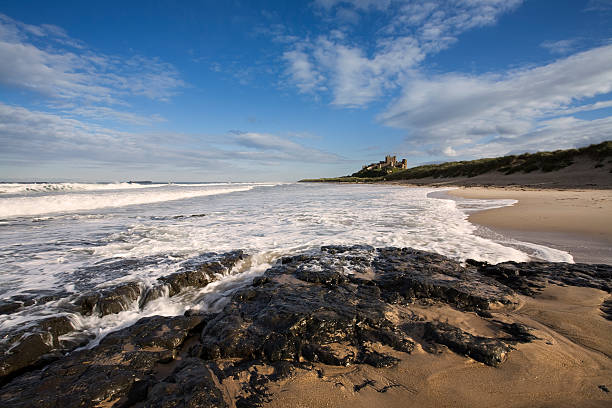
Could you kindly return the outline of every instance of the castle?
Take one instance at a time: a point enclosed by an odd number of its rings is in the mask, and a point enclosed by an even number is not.
[[[385,169],[392,170],[393,168],[402,169],[407,169],[407,160],[403,159],[401,162],[397,161],[396,156],[386,155],[384,161],[382,161],[363,166],[362,170]]]

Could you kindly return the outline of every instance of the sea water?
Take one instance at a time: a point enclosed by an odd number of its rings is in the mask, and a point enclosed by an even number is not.
[[[453,200],[444,198],[442,189],[381,185],[344,185],[298,183],[99,184],[68,183],[0,184],[0,301],[19,296],[53,295],[57,299],[48,303],[26,307],[16,313],[0,316],[0,335],[54,314],[68,314],[79,331],[91,334],[98,340],[108,332],[131,324],[143,316],[183,314],[187,309],[220,310],[229,295],[264,271],[282,256],[306,252],[331,244],[409,247],[431,251],[462,261],[470,258],[488,262],[540,260],[573,262],[569,253],[531,244],[488,238],[466,219],[470,211],[513,205],[514,200]],[[136,302],[133,309],[100,318],[66,312],[65,303],[82,293],[126,282],[138,282],[145,286],[152,286],[157,278],[175,272],[189,259],[235,250],[242,249],[251,256],[222,279],[204,288],[170,298],[163,296],[140,310]]]

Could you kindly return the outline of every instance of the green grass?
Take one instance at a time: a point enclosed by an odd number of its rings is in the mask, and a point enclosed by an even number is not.
[[[396,173],[402,171],[402,169],[396,168],[385,168],[381,169],[371,169],[369,170],[363,169],[353,174],[349,177],[366,178],[377,178],[386,176],[390,174]]]
[[[321,182],[349,182],[353,183],[400,180],[418,179],[430,177],[438,178],[473,177],[495,171],[506,175],[519,172],[528,173],[536,171],[547,172],[556,171],[571,165],[579,157],[587,157],[601,165],[605,160],[612,156],[612,140],[597,144],[577,149],[559,150],[548,152],[529,153],[492,158],[486,158],[468,161],[461,161],[419,166],[404,170],[396,169],[389,175],[385,169],[379,170],[362,170],[349,176],[333,178],[302,180],[300,181]]]

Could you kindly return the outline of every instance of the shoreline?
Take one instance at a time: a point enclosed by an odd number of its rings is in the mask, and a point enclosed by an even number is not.
[[[545,246],[569,252],[573,257],[575,262],[612,264],[612,190],[576,189],[534,189],[522,187],[462,187],[447,191],[448,196],[469,199],[511,199],[519,201],[510,206],[479,211],[469,215],[468,220],[475,225],[484,227],[509,238]]]

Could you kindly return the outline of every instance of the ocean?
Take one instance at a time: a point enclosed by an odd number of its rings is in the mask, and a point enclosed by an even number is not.
[[[0,301],[47,298],[45,302],[28,302],[16,313],[0,315],[0,337],[50,316],[69,316],[78,333],[87,334],[94,346],[106,333],[132,324],[142,317],[157,315],[169,316],[182,314],[188,310],[220,310],[228,296],[263,272],[281,257],[313,251],[323,245],[359,245],[409,247],[436,252],[460,261],[474,259],[488,262],[540,260],[572,262],[572,256],[565,252],[501,237],[469,223],[466,216],[472,211],[511,205],[513,200],[451,200],[444,196],[444,189],[381,185],[339,185],[312,183],[271,183],[191,183],[180,184],[78,183],[0,184]],[[123,312],[102,317],[81,315],[68,306],[80,294],[128,282],[136,282],[144,287],[151,287],[159,277],[171,274],[193,259],[213,259],[219,254],[238,249],[244,250],[250,256],[218,281],[203,288],[172,297],[164,296],[139,309],[138,302]]]

